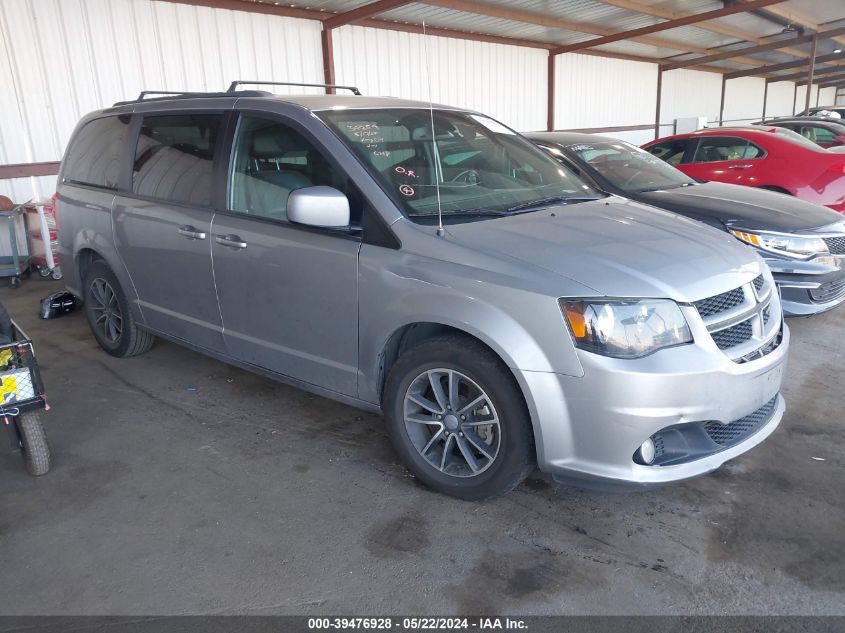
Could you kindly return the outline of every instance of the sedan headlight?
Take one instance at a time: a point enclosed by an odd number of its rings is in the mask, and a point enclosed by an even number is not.
[[[732,228],[729,232],[742,241],[769,252],[795,258],[806,259],[818,255],[829,255],[829,250],[823,239],[815,237],[805,237],[762,232],[750,232]]]
[[[577,300],[563,298],[559,302],[577,347],[584,350],[610,357],[628,359],[646,356],[661,349],[693,342],[689,327],[678,305],[672,300]]]

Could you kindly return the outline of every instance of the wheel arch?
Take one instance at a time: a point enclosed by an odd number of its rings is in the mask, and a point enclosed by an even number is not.
[[[75,255],[74,268],[80,289],[91,265],[96,261],[105,259],[98,251],[88,246],[80,249]]]
[[[384,407],[384,389],[388,373],[402,353],[430,339],[449,334],[469,338],[482,345],[497,357],[511,374],[526,407],[533,432],[535,457],[539,460],[542,444],[542,427],[535,414],[536,409],[533,398],[519,372],[514,370],[513,362],[497,345],[482,334],[451,324],[435,321],[419,321],[405,324],[395,329],[387,339],[379,355],[377,383],[379,406]]]

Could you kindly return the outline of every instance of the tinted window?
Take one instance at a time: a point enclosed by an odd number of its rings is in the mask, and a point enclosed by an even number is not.
[[[440,208],[444,217],[452,215],[513,213],[558,202],[560,198],[570,198],[572,203],[600,195],[538,147],[496,121],[480,115],[450,111],[395,108],[369,110],[359,109],[325,111],[317,113],[361,160],[407,215],[413,218],[436,217]]]
[[[667,162],[672,165],[677,165],[681,163],[689,143],[687,139],[666,141],[653,145],[647,149],[648,152]]]
[[[651,154],[630,144],[620,141],[614,142],[599,141],[569,145],[567,149],[593,168],[613,185],[627,192],[664,189],[692,184],[696,181]]]
[[[112,188],[117,188],[125,159],[127,134],[129,127],[130,115],[104,117],[93,120],[83,126],[73,140],[64,159],[63,178],[70,182]]]
[[[230,181],[229,209],[235,211],[286,222],[286,207],[289,194],[296,189],[314,186],[329,186],[344,192],[350,200],[350,208],[353,224],[360,216],[360,206],[355,203],[356,196],[351,192],[346,177],[338,172],[312,143],[293,128],[274,120],[255,117],[245,116],[240,119],[236,136]]]
[[[211,202],[211,189],[213,156],[219,133],[222,115],[193,115],[145,116],[136,150],[133,171],[133,193],[171,202],[202,206],[209,206]]]
[[[829,143],[834,141],[835,135],[831,130],[825,128],[813,126],[802,126],[800,132],[804,137],[816,143]]]
[[[760,148],[744,139],[735,137],[702,137],[693,162],[713,162],[752,159],[762,157],[765,152]]]

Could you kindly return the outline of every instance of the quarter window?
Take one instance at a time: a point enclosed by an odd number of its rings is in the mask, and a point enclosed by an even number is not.
[[[176,203],[198,206],[211,206],[213,156],[221,127],[222,115],[200,114],[144,117],[136,150],[133,171],[133,190],[135,194]]]
[[[74,138],[64,160],[63,180],[74,183],[116,189],[119,185],[121,172],[123,168],[127,136],[130,120],[129,114],[95,119],[84,125]]]
[[[278,121],[259,117],[243,116],[240,121],[236,135],[229,187],[229,210],[279,221],[287,221],[286,210],[288,198],[291,192],[301,188],[315,186],[328,186],[340,190],[349,197],[353,223],[360,218],[360,205],[356,204],[345,176],[339,173],[313,144],[295,129]]]
[[[830,143],[834,142],[835,134],[828,129],[814,126],[802,126],[801,133],[804,137],[816,143]]]
[[[650,146],[647,151],[672,165],[682,164],[684,155],[688,146],[688,142],[685,138],[684,140],[678,140],[666,141]]]
[[[759,147],[742,138],[730,137],[702,137],[694,161],[698,163],[753,159],[762,157],[765,152]]]

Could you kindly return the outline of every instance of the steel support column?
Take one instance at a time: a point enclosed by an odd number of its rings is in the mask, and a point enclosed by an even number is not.
[[[767,99],[768,87],[769,83],[767,80],[764,84],[763,106],[762,119],[765,120],[766,116],[767,103]]]
[[[726,86],[727,76],[723,74],[722,76],[721,93],[720,101],[719,120],[719,125],[722,126],[723,124],[724,109],[725,105],[725,100]]]
[[[809,58],[810,62],[808,72],[805,100],[805,113],[809,112],[811,93],[811,89],[813,81],[815,69],[815,65],[817,50],[818,37],[814,35],[811,45],[811,53]]]
[[[548,57],[547,68],[547,131],[553,131],[555,126],[555,56],[550,50]]]
[[[654,135],[655,139],[660,138],[660,124],[661,112],[662,90],[662,81],[664,70],[660,67],[658,67],[658,71],[656,95],[655,121],[654,128]]]
[[[329,84],[335,84],[335,73],[333,51],[332,29],[324,27],[321,33],[322,53],[323,59],[324,83]],[[326,94],[335,94],[334,89],[326,88]]]

